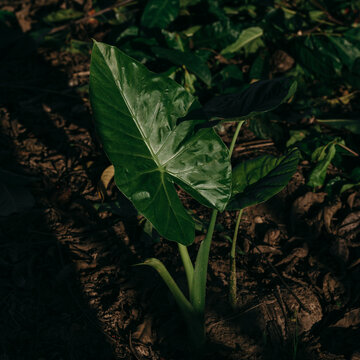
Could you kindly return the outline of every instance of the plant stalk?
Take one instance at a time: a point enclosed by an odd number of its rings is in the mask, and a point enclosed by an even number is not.
[[[232,241],[232,245],[230,255],[230,270],[229,293],[229,302],[233,309],[235,309],[237,304],[237,289],[236,266],[236,245],[238,234],[239,227],[243,210],[242,208],[238,213],[236,222],[235,229]]]
[[[202,242],[199,249],[196,260],[194,272],[193,284],[193,288],[192,295],[190,299],[191,303],[199,317],[204,318],[205,300],[206,288],[207,272],[209,255],[212,238],[216,222],[218,211],[214,209],[212,213],[211,218],[206,236]]]
[[[239,122],[236,129],[230,145],[229,150],[229,154],[230,158],[231,158],[236,142],[238,136],[242,126],[245,121],[246,120],[241,120],[243,121],[239,121]]]
[[[191,260],[189,255],[187,247],[179,243],[178,242],[178,247],[185,271],[187,279],[189,295],[189,297],[191,297],[192,291],[193,282],[194,268]]]

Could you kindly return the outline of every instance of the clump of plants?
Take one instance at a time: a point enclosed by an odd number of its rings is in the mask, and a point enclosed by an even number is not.
[[[190,340],[195,347],[201,347],[205,342],[204,317],[208,261],[210,248],[218,213],[225,210],[238,211],[238,219],[235,227],[231,251],[230,288],[229,292],[232,305],[236,306],[236,268],[235,257],[237,233],[243,209],[269,199],[286,185],[295,171],[298,163],[298,151],[293,151],[279,158],[268,155],[245,161],[232,168],[231,157],[239,133],[244,122],[254,115],[271,110],[290,99],[296,90],[296,83],[290,79],[282,78],[254,83],[241,93],[215,97],[202,107],[195,97],[170,78],[150,72],[145,66],[126,55],[116,48],[96,41],[93,47],[90,72],[90,95],[97,129],[103,142],[104,149],[115,169],[115,183],[120,190],[133,204],[138,211],[148,220],[163,238],[177,243],[187,278],[188,290],[187,295],[179,287],[162,262],[156,258],[147,259],[141,264],[153,267],[160,275],[173,295],[189,328]],[[194,265],[186,248],[195,241],[195,221],[178,198],[175,183],[201,204],[213,209],[206,235],[200,246]],[[229,149],[214,129],[218,122],[237,121],[237,127]]]

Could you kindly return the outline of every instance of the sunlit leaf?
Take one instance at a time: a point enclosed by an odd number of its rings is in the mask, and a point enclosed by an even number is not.
[[[187,245],[194,241],[194,222],[181,203],[174,186],[176,182],[195,199],[205,205],[223,210],[230,196],[231,180],[231,171],[228,150],[219,137],[212,128],[196,129],[203,120],[191,120],[182,122],[177,125],[177,119],[185,116],[191,106],[197,107],[195,98],[179,85],[170,79],[147,70],[145,66],[130,58],[116,48],[96,41],[93,48],[90,73],[90,96],[97,127],[104,145],[104,149],[115,168],[115,182],[120,189],[133,203],[137,210],[150,220],[159,233],[166,238]]]

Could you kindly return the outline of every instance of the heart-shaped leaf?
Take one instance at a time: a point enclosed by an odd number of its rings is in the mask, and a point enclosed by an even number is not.
[[[254,83],[242,92],[233,94],[219,96],[212,99],[204,105],[204,110],[208,117],[213,118],[215,117],[227,119],[240,120],[248,118],[258,114],[273,110],[274,109],[291,98],[295,93],[297,85],[296,81],[286,78],[276,78],[278,79],[259,81]]]
[[[229,210],[239,210],[266,201],[279,192],[286,186],[296,170],[299,159],[299,152],[295,150],[284,156],[277,158],[270,155],[266,155],[253,159],[245,161],[236,166],[233,171],[233,182],[232,197],[227,208]]]
[[[174,81],[166,77],[152,73],[143,65],[127,56],[116,48],[95,41],[92,54],[90,73],[90,97],[97,127],[103,142],[104,148],[115,168],[115,182],[120,189],[133,203],[139,212],[149,219],[159,233],[166,238],[187,245],[192,243],[194,238],[194,222],[183,206],[175,189],[174,183],[179,185],[194,198],[203,204],[223,211],[230,197],[231,181],[231,168],[228,150],[218,135],[210,128],[197,129],[203,120],[189,120],[177,124],[177,119],[185,116],[189,109],[197,106],[194,97]]]
[[[146,6],[141,19],[141,23],[144,27],[151,28],[159,28],[163,29],[167,27],[177,16],[179,12],[179,0],[149,0]]]

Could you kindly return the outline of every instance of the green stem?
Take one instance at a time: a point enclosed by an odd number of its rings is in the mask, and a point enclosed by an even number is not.
[[[192,290],[193,281],[194,269],[193,265],[188,252],[187,247],[183,245],[178,243],[178,247],[185,271],[187,279],[188,286],[189,292],[189,297],[191,296]]]
[[[192,305],[189,301],[185,296],[172,277],[168,271],[163,263],[159,260],[155,258],[150,258],[139,264],[135,266],[146,265],[150,266],[157,271],[173,295],[176,302],[180,308],[186,322],[188,326],[188,333],[194,349],[201,349],[205,341],[205,336],[204,323],[203,319],[199,318]]]
[[[141,263],[135,265],[138,266],[147,265],[154,268],[159,274],[162,278],[165,283],[168,287],[175,299],[178,305],[181,309],[183,313],[186,317],[193,313],[193,307],[178,286],[173,278],[168,271],[163,263],[159,260],[155,258],[150,258]]]
[[[201,244],[197,256],[195,266],[193,281],[193,290],[190,299],[191,303],[199,317],[203,319],[204,315],[205,303],[206,287],[207,273],[209,253],[213,234],[215,226],[218,210],[213,210],[210,222],[207,233],[205,238]]]
[[[243,210],[242,208],[238,213],[235,229],[232,241],[232,245],[230,255],[230,269],[229,296],[229,300],[231,305],[234,309],[236,308],[237,300],[237,289],[236,268],[236,245],[238,234],[239,227]]]
[[[230,143],[229,154],[230,158],[231,158],[236,142],[238,136],[242,126],[245,121],[246,120],[241,120],[243,121],[239,121],[239,122],[236,129],[233,137],[232,140],[231,145]]]

